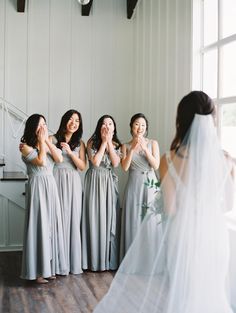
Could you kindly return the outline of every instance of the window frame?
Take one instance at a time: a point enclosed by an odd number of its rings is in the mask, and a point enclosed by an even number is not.
[[[203,82],[204,78],[203,76],[204,72],[204,55],[210,51],[216,48],[217,56],[217,96],[213,100],[217,107],[216,114],[217,129],[220,140],[221,140],[221,118],[223,109],[225,105],[230,104],[236,103],[236,91],[235,96],[225,97],[221,97],[222,79],[222,47],[228,44],[236,41],[236,33],[227,37],[222,38],[222,0],[218,0],[218,13],[217,20],[218,18],[217,37],[217,41],[206,45],[204,45],[204,0],[192,0],[192,28],[192,53],[192,90],[197,89],[204,90]]]

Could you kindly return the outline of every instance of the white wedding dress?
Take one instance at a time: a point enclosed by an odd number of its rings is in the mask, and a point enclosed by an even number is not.
[[[229,313],[233,313],[230,303],[227,279],[229,259],[229,243],[228,232],[224,216],[225,211],[231,209],[232,189],[231,169],[220,147],[211,115],[204,116],[196,115],[189,131],[183,143],[176,153],[166,153],[167,167],[167,173],[162,182],[163,208],[165,215],[162,224],[157,223],[156,233],[148,243],[145,239],[145,232],[154,219],[159,220],[159,216],[155,212],[155,207],[160,200],[154,201],[152,210],[147,214],[135,239],[115,276],[109,291],[95,309],[94,313]],[[162,238],[157,238],[162,228]]]

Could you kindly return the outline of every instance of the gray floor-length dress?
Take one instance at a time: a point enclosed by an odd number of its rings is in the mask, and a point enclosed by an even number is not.
[[[64,235],[66,259],[69,270],[71,273],[76,274],[82,273],[81,258],[81,231],[80,227],[81,223],[82,203],[82,185],[80,176],[79,172],[71,158],[66,151],[62,150],[63,158],[63,162],[55,164],[54,169],[54,175],[58,188],[59,197],[61,206],[62,214],[63,233]],[[78,155],[80,147],[76,147],[72,152]],[[54,141],[56,140],[54,137]]]
[[[125,189],[122,209],[121,228],[121,236],[120,257],[121,261],[131,244],[140,226],[145,213],[145,207],[151,204],[151,203],[154,198],[155,192],[155,188],[148,188],[145,184],[149,178],[150,182],[153,179],[156,183],[157,178],[154,170],[149,164],[144,152],[142,151],[138,153],[134,151],[132,160],[129,169],[129,174],[127,183]],[[148,143],[148,148],[151,153],[152,150],[152,142],[150,139]],[[147,230],[150,234],[151,237],[153,232],[154,234],[152,227]],[[130,150],[130,144],[126,144],[127,149]],[[153,227],[157,227],[154,224]]]
[[[33,280],[39,277],[49,277],[56,274],[63,275],[69,274],[68,273],[65,256],[61,215],[61,211],[56,183],[52,171],[54,162],[49,154],[47,156],[47,166],[40,166],[34,165],[30,162],[37,157],[37,150],[33,149],[27,156],[22,158],[26,165],[29,178],[26,188],[26,205],[25,228],[23,253],[22,262],[22,268],[21,277],[24,279]]]
[[[93,271],[115,270],[118,266],[119,256],[120,217],[120,210],[118,196],[118,181],[117,177],[113,171],[112,165],[108,154],[105,154],[99,167],[95,167],[89,160],[89,168],[86,172],[84,186],[84,198],[82,218],[82,265],[83,269],[89,269]],[[96,153],[92,150],[92,154]],[[119,149],[116,153],[120,153]]]

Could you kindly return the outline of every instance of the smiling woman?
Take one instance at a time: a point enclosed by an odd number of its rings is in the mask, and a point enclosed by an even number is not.
[[[63,226],[63,233],[65,245],[67,266],[68,266],[70,272],[74,274],[78,274],[82,272],[81,261],[81,245],[80,226],[82,206],[82,186],[79,171],[84,170],[86,166],[85,147],[84,143],[81,139],[83,132],[82,116],[77,110],[68,110],[62,117],[59,128],[56,134],[51,137],[52,142],[60,149],[62,150],[63,159],[62,163],[55,165],[54,170],[54,175],[58,188],[61,207]]]
[[[148,128],[148,120],[142,113],[138,113],[131,117],[130,126],[130,130],[132,137],[131,141],[122,146],[122,159],[121,163],[122,167],[125,171],[129,171],[129,176],[125,191],[123,205],[121,239],[121,246],[120,257],[122,259],[132,242],[142,222],[143,211],[143,207],[147,207],[149,203],[153,200],[156,191],[152,188],[147,188],[145,184],[146,181],[156,181],[155,171],[158,170],[160,158],[159,151],[159,147],[157,141],[147,138]],[[152,232],[150,228],[150,236]]]

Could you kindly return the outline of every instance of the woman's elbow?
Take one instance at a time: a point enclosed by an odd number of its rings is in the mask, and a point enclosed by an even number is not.
[[[63,157],[61,156],[62,157],[58,157],[54,159],[55,163],[62,163],[63,161]]]
[[[46,160],[38,160],[36,165],[37,165],[41,167],[45,167],[46,165]]]
[[[93,166],[98,167],[100,166],[100,161],[96,160],[93,160],[92,162]]]
[[[156,161],[154,165],[153,163],[153,168],[156,172],[159,168],[160,166],[160,161]]]
[[[117,168],[119,166],[120,162],[121,161],[117,161],[112,164],[114,168]]]
[[[77,168],[78,170],[83,171],[86,169],[86,163],[81,164],[83,165],[77,166]]]

